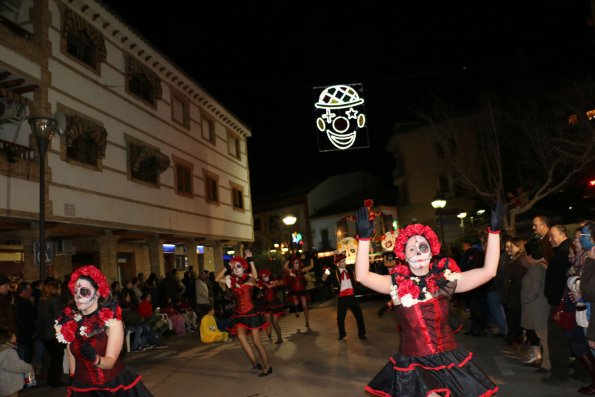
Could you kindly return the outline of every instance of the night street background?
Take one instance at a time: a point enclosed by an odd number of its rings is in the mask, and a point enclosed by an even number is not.
[[[252,129],[253,136],[248,141],[253,198],[271,194],[272,181],[282,181],[287,189],[317,182],[330,175],[364,169],[379,175],[386,186],[390,185],[393,161],[383,147],[395,124],[416,120],[439,100],[457,111],[474,108],[483,95],[497,93],[511,96],[536,75],[547,76],[541,81],[551,82],[589,66],[593,45],[589,2],[584,0],[477,2],[361,2],[356,4],[334,1],[304,2],[203,2],[190,4],[182,1],[159,2],[107,0],[106,4]],[[346,83],[363,83],[371,148],[365,149],[317,153],[312,87]]]

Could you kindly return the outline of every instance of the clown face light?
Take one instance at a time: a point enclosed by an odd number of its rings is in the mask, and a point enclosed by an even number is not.
[[[99,295],[95,288],[89,281],[81,278],[75,283],[74,295],[74,299],[78,310],[85,314],[88,314],[89,309],[94,309],[98,299]]]
[[[426,238],[422,236],[417,235],[409,238],[405,247],[405,258],[409,265],[412,270],[420,270],[428,267],[432,256],[431,248]]]
[[[324,151],[343,150],[353,148],[362,148],[369,147],[367,132],[365,129],[366,119],[364,112],[364,100],[361,96],[363,89],[362,84],[355,84],[351,85],[337,85],[324,88],[319,95],[318,100],[315,104],[316,112],[316,125],[319,131],[326,134],[326,140],[322,134],[318,134],[318,139],[319,151]]]

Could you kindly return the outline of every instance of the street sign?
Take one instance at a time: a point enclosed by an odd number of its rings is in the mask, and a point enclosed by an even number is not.
[[[45,263],[46,266],[51,265],[53,261],[53,257],[52,244],[51,242],[46,242]],[[37,240],[34,244],[34,252],[35,262],[38,267],[40,264],[40,244]]]

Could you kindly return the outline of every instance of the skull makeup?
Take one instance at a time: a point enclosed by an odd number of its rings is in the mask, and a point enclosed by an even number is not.
[[[232,273],[237,277],[242,277],[244,273],[244,269],[241,263],[233,261],[229,261],[231,262],[229,263]]]
[[[269,276],[270,275],[264,274],[261,275],[263,282],[268,283],[270,279]]]
[[[428,267],[432,256],[431,248],[426,238],[422,236],[417,235],[409,238],[406,244],[405,249],[405,258],[409,265],[413,269],[423,269],[424,267]]]
[[[95,288],[91,283],[91,282],[83,278],[81,278],[76,281],[74,292],[74,299],[78,309],[82,312],[84,312],[96,304],[99,296]]]

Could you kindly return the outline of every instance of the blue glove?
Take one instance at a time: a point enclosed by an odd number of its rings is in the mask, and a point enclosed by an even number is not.
[[[501,230],[503,224],[504,214],[504,206],[502,200],[497,200],[495,207],[491,212],[490,226],[490,230],[496,232]]]
[[[362,239],[368,239],[373,235],[374,231],[374,222],[369,220],[369,215],[367,207],[360,207],[356,215],[356,229],[358,237]]]
[[[84,359],[94,364],[97,362],[97,358],[98,356],[97,352],[88,342],[85,342],[81,345],[80,350],[81,354]]]

